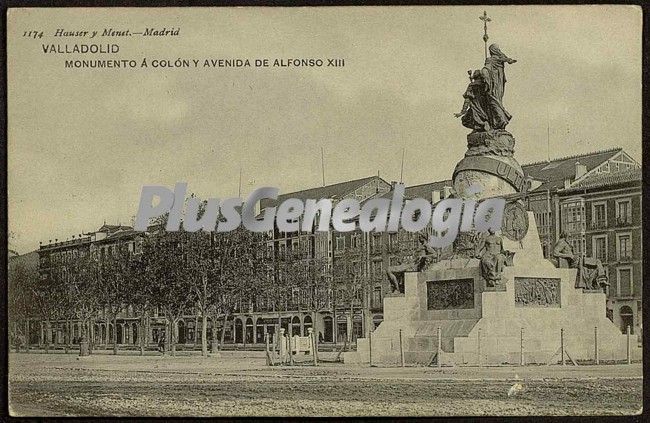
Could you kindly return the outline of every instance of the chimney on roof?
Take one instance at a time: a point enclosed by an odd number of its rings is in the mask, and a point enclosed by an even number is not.
[[[576,161],[575,166],[575,180],[579,179],[587,173],[587,167],[579,162],[580,161]]]
[[[434,204],[438,203],[441,199],[441,192],[438,190],[433,190],[432,192],[432,196],[431,201],[432,199],[432,204]]]
[[[452,188],[449,186],[444,186],[443,189],[443,198],[445,198],[445,199],[451,196]]]
[[[391,190],[395,190],[396,186],[398,182],[396,181],[392,181],[390,182],[391,188]]]

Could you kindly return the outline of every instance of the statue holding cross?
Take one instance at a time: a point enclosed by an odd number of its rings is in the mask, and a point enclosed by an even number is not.
[[[523,186],[520,182],[524,180],[523,170],[514,157],[515,138],[506,128],[513,116],[505,109],[503,100],[506,82],[505,65],[517,62],[503,53],[497,44],[489,44],[488,23],[495,21],[484,12],[479,18],[482,23],[485,58],[484,64],[481,68],[468,71],[470,82],[463,96],[464,102],[461,110],[453,115],[460,119],[463,126],[473,130],[467,136],[467,148],[464,159],[457,164],[453,176],[453,188],[459,196],[467,195],[472,196],[468,191],[475,182],[484,188],[480,195],[485,198],[522,192]]]
[[[456,117],[462,117],[462,125],[476,131],[504,130],[512,117],[503,106],[503,98],[506,80],[505,73],[505,63],[511,64],[516,63],[515,59],[510,58],[503,53],[497,44],[491,44],[488,49],[487,42],[489,38],[487,31],[487,22],[492,22],[485,11],[483,15],[478,18],[484,23],[485,62],[484,67],[480,70],[470,71],[470,83],[464,95],[465,101],[460,113],[455,114]]]

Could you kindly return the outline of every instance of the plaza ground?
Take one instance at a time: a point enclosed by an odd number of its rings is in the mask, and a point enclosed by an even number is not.
[[[221,357],[203,357],[193,354],[174,357],[155,355],[141,357],[134,353],[115,356],[104,353],[81,358],[72,353],[11,353],[9,359],[9,394],[10,410],[13,416],[139,416],[193,416],[298,415],[321,416],[366,415],[409,416],[420,415],[514,415],[547,414],[552,415],[635,414],[642,410],[642,364],[589,366],[461,367],[439,369],[428,367],[385,368],[326,363],[317,366],[267,367],[262,352],[221,352]],[[516,382],[523,388],[516,395],[508,396],[508,392]]]

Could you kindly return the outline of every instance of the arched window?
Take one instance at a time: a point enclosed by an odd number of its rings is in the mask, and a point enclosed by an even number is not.
[[[352,335],[352,341],[355,342],[357,338],[359,338],[363,337],[363,329],[362,316],[357,314],[353,316]]]
[[[247,344],[252,344],[254,340],[254,329],[253,322],[252,318],[248,317],[246,321],[246,327],[245,340]]]
[[[185,344],[186,342],[186,329],[185,324],[183,320],[181,320],[177,322],[178,334],[177,343],[181,344]]]
[[[338,314],[340,315],[337,315],[337,338],[336,342],[339,343],[343,343],[347,341],[347,329],[348,331],[347,323],[347,319],[346,315],[342,314]]]
[[[620,308],[621,326],[621,332],[626,333],[628,325],[630,327],[630,331],[633,335],[634,331],[634,321],[633,310],[628,306],[624,306]]]
[[[323,336],[323,341],[326,342],[333,342],[333,320],[331,316],[324,316],[323,319],[323,331],[324,329]]]
[[[235,326],[234,330],[235,334],[234,339],[235,343],[243,343],[243,324],[241,320],[239,319],[235,319]]]
[[[255,342],[258,343],[264,343],[265,341],[265,328],[262,320],[258,319],[256,323],[255,338],[256,336]]]
[[[297,315],[292,318],[291,325],[291,332],[292,336],[301,336],[301,324],[300,319]]]

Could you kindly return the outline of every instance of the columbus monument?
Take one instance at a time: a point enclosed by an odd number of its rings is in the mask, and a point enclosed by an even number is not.
[[[423,249],[413,262],[389,268],[387,275],[396,292],[383,300],[384,319],[369,338],[357,339],[357,351],[343,353],[345,363],[403,364],[428,365],[487,365],[572,362],[583,360],[625,360],[629,348],[634,359],[640,358],[640,349],[627,344],[626,336],[606,317],[606,298],[602,288],[607,283],[598,262],[587,257],[577,257],[559,240],[553,254],[561,259],[558,266],[544,257],[533,213],[526,209],[527,181],[521,167],[514,156],[515,138],[506,128],[512,116],[504,106],[507,67],[516,64],[516,60],[506,55],[497,44],[488,45],[487,23],[491,21],[485,12],[479,18],[483,22],[485,59],[483,68],[469,71],[469,81],[461,110],[454,114],[470,132],[467,136],[467,150],[453,171],[453,196],[474,201],[497,196],[506,200],[501,230],[484,233],[473,230],[460,233],[452,246],[433,254]]]
[[[478,195],[468,192],[468,188],[477,182],[482,189],[480,196],[484,198],[515,193],[523,190],[525,181],[522,169],[514,157],[515,138],[505,128],[513,117],[504,107],[503,100],[506,84],[506,66],[518,62],[503,53],[497,44],[491,44],[488,49],[487,23],[491,20],[485,12],[480,18],[484,23],[485,63],[483,68],[468,72],[470,81],[464,96],[464,101],[461,111],[454,116],[461,118],[462,125],[472,130],[467,136],[467,151],[464,159],[457,164],[453,174],[454,188],[457,195],[464,198]]]

